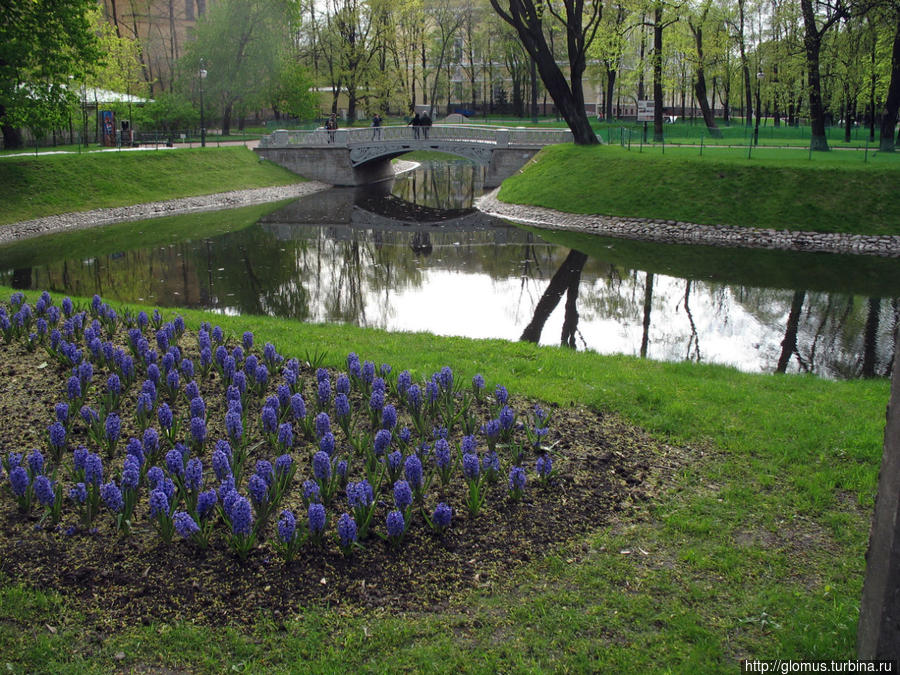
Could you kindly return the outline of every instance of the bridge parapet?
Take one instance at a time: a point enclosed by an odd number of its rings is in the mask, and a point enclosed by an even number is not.
[[[513,146],[518,147],[542,147],[546,145],[570,142],[574,139],[569,129],[509,128],[479,125],[448,125],[438,124],[430,127],[394,126],[339,129],[333,132],[317,129],[312,131],[278,130],[262,138],[259,148],[307,147],[311,146],[330,147],[350,147],[363,144],[369,146],[376,142],[419,141],[423,146],[426,141],[449,141],[491,146],[501,148]]]

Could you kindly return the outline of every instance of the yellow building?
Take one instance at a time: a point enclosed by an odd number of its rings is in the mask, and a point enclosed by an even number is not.
[[[177,61],[182,54],[189,30],[195,25],[196,20],[204,14],[209,0],[102,0],[104,16],[115,28],[119,36],[138,40],[143,50],[142,59],[146,78],[151,84],[151,95],[156,92],[170,90]]]

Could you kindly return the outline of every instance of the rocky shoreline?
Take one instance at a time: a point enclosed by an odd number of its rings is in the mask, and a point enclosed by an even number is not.
[[[13,223],[0,226],[0,244],[59,232],[70,231],[101,225],[175,215],[240,207],[300,197],[332,187],[323,183],[311,181],[282,186],[268,187],[234,191],[112,208],[96,209],[88,211],[62,214]]]
[[[871,236],[834,233],[822,233],[713,225],[701,225],[678,221],[615,217],[566,213],[547,208],[504,203],[497,199],[499,188],[480,198],[476,204],[477,208],[490,215],[523,224],[550,229],[575,231],[631,239],[682,244],[698,244],[725,247],[740,247],[811,252],[871,255],[885,257],[900,257],[900,236]]]

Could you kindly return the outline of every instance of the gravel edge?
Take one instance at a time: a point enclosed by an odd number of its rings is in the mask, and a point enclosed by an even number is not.
[[[678,221],[573,214],[542,207],[519,205],[502,202],[497,198],[498,188],[476,200],[475,207],[489,215],[541,228],[584,232],[594,234],[667,243],[712,245],[722,247],[738,247],[813,252],[870,255],[885,257],[900,257],[900,236],[874,236],[810,232],[716,225],[702,225]]]
[[[309,181],[289,185],[248,189],[126,206],[54,215],[0,226],[0,244],[41,236],[46,234],[77,230],[96,226],[182,214],[233,208],[301,197],[330,188],[328,184],[315,181]]]

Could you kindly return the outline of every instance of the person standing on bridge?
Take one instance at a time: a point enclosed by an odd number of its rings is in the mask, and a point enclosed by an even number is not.
[[[414,135],[415,140],[420,138],[420,130],[422,122],[420,116],[417,111],[409,124],[413,127]]]
[[[372,140],[381,140],[381,133],[382,119],[379,113],[376,112],[372,120],[372,124],[373,130]]]
[[[335,113],[331,113],[329,118],[325,124],[325,128],[328,133],[328,143],[334,143],[335,139],[335,133],[338,127]]]
[[[422,127],[422,131],[426,140],[428,139],[429,131],[432,124],[432,120],[427,112],[425,112],[422,117],[421,122]]]

